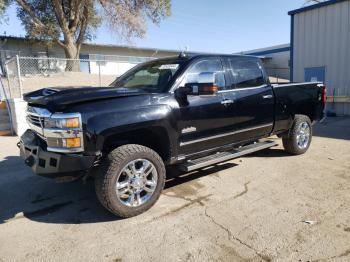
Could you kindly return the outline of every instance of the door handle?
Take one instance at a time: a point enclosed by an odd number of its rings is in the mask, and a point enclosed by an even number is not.
[[[271,95],[263,95],[263,99],[270,99],[274,97]]]
[[[222,106],[223,105],[227,105],[232,104],[235,102],[233,100],[229,99],[225,99],[221,101]]]

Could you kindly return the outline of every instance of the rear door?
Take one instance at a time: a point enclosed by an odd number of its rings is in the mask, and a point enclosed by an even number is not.
[[[244,57],[233,57],[226,60],[229,68],[230,76],[230,92],[226,92],[226,98],[229,94],[235,105],[233,108],[234,112],[232,112],[232,121],[234,125],[235,135],[235,142],[243,141],[261,137],[268,134],[272,131],[274,119],[274,96],[272,87],[268,82],[266,74],[259,59]]]

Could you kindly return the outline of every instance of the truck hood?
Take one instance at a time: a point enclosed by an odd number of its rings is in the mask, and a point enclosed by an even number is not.
[[[46,88],[31,92],[24,95],[24,100],[29,103],[27,104],[34,105],[44,106],[50,109],[56,109],[54,110],[63,109],[69,105],[86,102],[105,99],[121,97],[132,96],[145,95],[150,94],[140,89],[136,89],[105,87],[67,87],[65,88]]]

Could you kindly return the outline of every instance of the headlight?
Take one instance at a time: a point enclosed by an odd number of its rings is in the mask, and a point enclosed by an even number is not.
[[[45,119],[44,128],[44,137],[46,138],[47,146],[47,151],[68,153],[80,152],[84,152],[84,146],[81,113],[56,113]]]
[[[81,137],[69,138],[56,138],[49,137],[47,140],[48,147],[53,148],[81,148],[82,144]]]
[[[77,117],[73,117],[75,118],[49,118],[45,119],[45,128],[59,128],[63,129],[70,128],[79,128],[81,127],[80,123],[80,119]]]

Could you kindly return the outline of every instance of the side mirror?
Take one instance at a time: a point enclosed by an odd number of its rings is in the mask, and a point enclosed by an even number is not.
[[[192,83],[188,83],[184,85],[186,86],[179,88],[179,92],[180,94],[181,92],[182,96],[192,95],[215,95],[218,91],[218,87],[215,83],[215,73],[211,72],[204,72],[199,74],[196,80],[198,81]]]
[[[218,87],[213,83],[187,83],[184,88],[187,92],[187,95],[215,95],[218,91]]]

